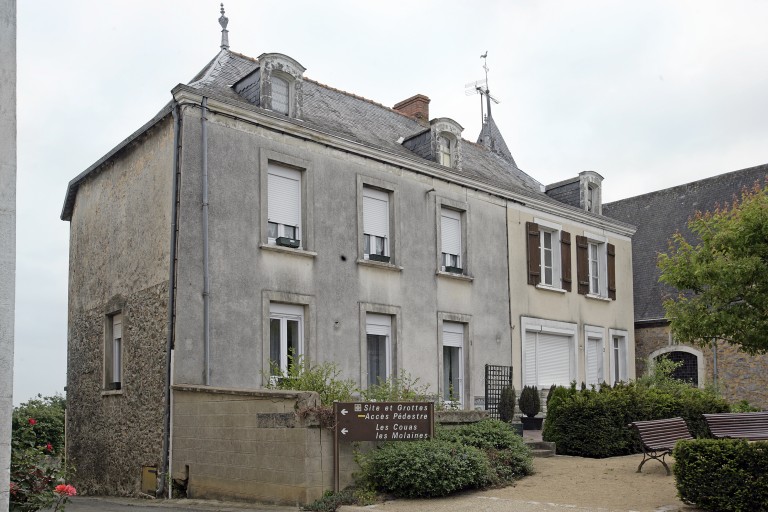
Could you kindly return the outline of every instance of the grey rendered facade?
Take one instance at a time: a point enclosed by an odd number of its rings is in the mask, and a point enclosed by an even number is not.
[[[376,377],[392,377],[404,370],[428,385],[435,395],[463,409],[483,408],[484,364],[514,366],[517,386],[524,378],[528,329],[568,331],[564,378],[584,380],[587,332],[601,332],[600,366],[609,376],[609,332],[623,333],[624,378],[634,377],[632,315],[631,226],[584,209],[583,200],[573,205],[550,198],[539,183],[517,167],[490,115],[478,144],[461,139],[462,126],[448,118],[429,119],[427,97],[415,96],[392,109],[304,78],[301,64],[282,54],[265,54],[254,60],[223,48],[190,84],[175,87],[172,102],[147,124],[69,184],[61,219],[71,221],[68,386],[68,453],[79,469],[80,484],[87,493],[136,494],[142,466],[168,467],[167,453],[173,450],[171,400],[179,385],[259,391],[269,383],[271,361],[284,360],[289,346],[311,363],[335,361],[344,375],[364,387]],[[571,248],[557,250],[555,282],[547,284],[531,279],[529,225],[537,222],[555,236],[565,228],[580,240],[590,232],[602,273],[592,290],[563,284],[570,274]],[[274,199],[284,184],[292,194],[279,204]],[[574,242],[573,261],[581,258]]]

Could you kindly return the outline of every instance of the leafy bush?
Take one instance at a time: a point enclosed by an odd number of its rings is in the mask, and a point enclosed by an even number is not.
[[[498,406],[498,410],[501,420],[505,422],[511,421],[514,417],[516,401],[516,392],[513,386],[507,386],[502,389]]]
[[[746,400],[742,400],[738,402],[731,405],[731,412],[737,413],[752,412],[759,412],[762,410],[758,407],[753,406]]]
[[[555,384],[552,384],[550,388],[546,397],[546,403],[547,409],[549,406],[549,402],[555,389],[559,386]]]
[[[412,498],[422,498],[444,496],[463,489],[481,487],[490,483],[491,471],[488,459],[482,451],[474,447],[440,440],[387,443],[361,457],[362,478],[374,485],[376,489],[399,497]]]
[[[728,412],[729,406],[725,401],[710,392],[686,385],[675,389],[650,387],[636,383],[617,384],[614,388],[603,386],[600,391],[590,390],[577,390],[575,384],[568,388],[557,388],[553,393],[544,424],[543,440],[557,442],[557,453],[600,458],[641,452],[641,445],[636,433],[627,426],[634,421],[661,419],[679,416],[684,418],[693,436],[706,438],[709,434],[702,413]]]
[[[428,385],[419,385],[419,379],[413,377],[408,373],[403,370],[398,377],[394,377],[359,391],[361,400],[366,401],[427,401]]]
[[[507,483],[533,473],[533,464],[530,450],[521,437],[512,430],[510,426],[502,421],[489,419],[457,428],[438,428],[436,432],[436,439],[479,448],[485,452],[489,460],[491,472],[490,483],[495,485]]]
[[[520,395],[519,404],[520,409],[527,417],[533,417],[540,412],[540,399],[537,386],[525,386],[524,387]]]
[[[764,512],[768,510],[768,442],[749,443],[743,440],[733,440],[729,439],[717,440],[698,440],[678,442],[673,452],[675,463],[673,467],[678,493],[684,502],[706,510],[728,512]]]
[[[326,491],[321,499],[302,507],[303,510],[315,512],[335,512],[341,505],[355,505],[366,506],[375,503],[375,493],[360,489],[345,489],[338,492]]]
[[[44,397],[40,394],[15,408],[12,415],[12,430],[14,435],[30,427],[35,436],[37,443],[44,446],[51,445],[52,449],[49,454],[60,454],[64,447],[64,426],[66,401],[64,397],[60,395],[48,396]],[[30,417],[36,421],[34,425],[29,424]]]
[[[289,363],[287,372],[283,374],[278,367],[273,366],[272,374],[280,378],[271,380],[267,383],[269,388],[276,389],[307,391],[314,391],[318,393],[322,404],[329,405],[336,401],[350,401],[356,388],[352,381],[340,379],[341,371],[334,362],[327,362],[311,366],[301,355],[295,356],[289,356]]]

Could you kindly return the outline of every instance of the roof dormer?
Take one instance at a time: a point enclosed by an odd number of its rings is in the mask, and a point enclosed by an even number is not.
[[[585,171],[579,173],[580,193],[580,206],[584,209],[592,213],[598,214],[602,214],[602,209],[601,186],[603,179],[601,175],[593,171]]]
[[[449,118],[438,118],[430,121],[431,144],[432,148],[432,159],[444,166],[456,169],[461,169],[461,134],[464,128],[453,120]]]
[[[294,59],[279,53],[266,53],[258,57],[259,67],[234,85],[235,91],[250,102],[265,109],[293,118],[301,118],[303,102],[302,88],[304,67]]]

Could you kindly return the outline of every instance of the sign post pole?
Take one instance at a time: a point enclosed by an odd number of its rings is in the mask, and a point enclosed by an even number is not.
[[[339,488],[340,473],[339,462],[340,457],[339,454],[338,424],[338,409],[339,403],[334,401],[334,426],[333,430],[334,442],[334,458],[333,462],[334,468],[334,492],[339,493]]]

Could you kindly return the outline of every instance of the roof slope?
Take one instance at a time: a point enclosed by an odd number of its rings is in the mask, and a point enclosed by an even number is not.
[[[635,322],[663,319],[665,315],[662,303],[663,297],[674,290],[657,282],[661,271],[656,267],[657,255],[668,250],[668,241],[674,233],[679,232],[693,243],[693,235],[687,227],[688,220],[695,212],[712,210],[719,204],[731,203],[734,197],[738,197],[744,187],[751,187],[757,182],[764,183],[768,174],[768,164],[757,166],[614,202],[603,205],[603,215],[625,222],[630,222],[638,227],[632,242],[633,257]]]
[[[479,136],[477,142],[482,143],[487,140],[491,150],[501,156],[515,167],[517,166],[513,157],[498,127],[490,114],[485,122],[484,122]]]

